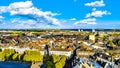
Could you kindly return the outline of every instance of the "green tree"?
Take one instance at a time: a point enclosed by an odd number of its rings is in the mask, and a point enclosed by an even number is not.
[[[54,68],[54,63],[53,65],[52,61],[47,61],[46,64],[46,68]]]
[[[60,57],[58,55],[52,54],[52,59],[53,63],[55,63],[59,61],[60,59]]]
[[[15,53],[12,57],[12,60],[18,60],[18,58],[19,54]]]
[[[53,54],[52,55],[45,58],[49,60],[46,60],[46,68],[63,68],[64,67],[66,62],[67,56],[64,55],[60,56]],[[49,59],[52,57],[52,60]]]
[[[55,65],[55,68],[63,68],[63,66],[61,62],[57,62]]]
[[[52,56],[45,56],[45,61],[52,61]]]
[[[112,48],[114,44],[112,41],[109,41],[109,44]]]
[[[22,58],[23,54],[18,54],[18,59],[19,61],[23,59]]]
[[[28,51],[29,50],[25,51],[25,55],[23,57],[23,61],[34,62],[41,62],[43,60],[43,56],[41,55],[39,51],[32,51],[30,50]]]
[[[3,52],[0,52],[0,60],[3,60],[4,58]]]
[[[4,59],[7,60],[11,60],[12,59],[12,55],[15,53],[13,49],[4,49],[3,53],[2,54],[4,55]]]
[[[62,55],[59,60],[55,63],[55,68],[62,68],[66,65],[65,64],[67,57],[64,55]]]
[[[120,46],[120,40],[118,40],[118,46]]]
[[[67,58],[67,56],[63,55],[62,54],[60,61],[58,61],[62,64],[62,68],[64,66]]]

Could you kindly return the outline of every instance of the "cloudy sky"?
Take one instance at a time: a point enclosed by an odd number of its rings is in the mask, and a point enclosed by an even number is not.
[[[118,0],[81,0],[1,0],[0,3],[0,29],[8,29],[31,28],[45,28],[49,29],[50,28],[67,29],[75,29],[80,28],[84,29],[93,28],[102,28],[106,29],[115,28],[119,29],[120,27],[120,3],[119,5],[120,1]]]

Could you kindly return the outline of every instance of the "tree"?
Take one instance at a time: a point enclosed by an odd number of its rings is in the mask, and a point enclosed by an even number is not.
[[[60,61],[58,61],[62,64],[62,68],[64,66],[67,58],[67,56],[63,55],[62,54]]]
[[[54,63],[53,65],[52,61],[47,61],[46,64],[46,68],[54,68]]]
[[[45,58],[48,59],[50,60],[47,60],[46,63],[46,68],[63,68],[64,67],[66,62],[67,56],[64,55],[60,56],[53,54],[50,56]],[[52,60],[49,59],[50,58],[52,57]]]
[[[55,63],[55,68],[62,68],[66,65],[65,64],[67,57],[64,55],[62,55],[59,60]]]
[[[43,56],[39,53],[41,52],[36,51],[32,51],[28,50],[26,52],[25,50],[25,55],[23,57],[23,61],[32,62],[41,62],[43,60]]]
[[[18,54],[18,59],[19,61],[23,59],[23,57],[22,59],[23,54]]]
[[[55,63],[59,61],[60,59],[60,57],[58,55],[52,54],[52,59],[53,63]]]
[[[13,49],[4,49],[3,53],[2,54],[4,55],[4,59],[7,60],[11,60],[12,59],[12,55],[15,53]]]
[[[57,62],[55,65],[55,68],[63,68],[63,66],[61,62]]]
[[[118,40],[118,46],[120,46],[120,40]]]
[[[17,53],[12,56],[12,60],[18,60],[19,53],[18,55]]]
[[[3,60],[4,58],[3,52],[0,52],[0,60]]]
[[[109,41],[109,44],[112,48],[114,44],[112,41]]]

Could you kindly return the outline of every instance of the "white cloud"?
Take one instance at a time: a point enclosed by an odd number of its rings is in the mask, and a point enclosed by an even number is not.
[[[89,6],[96,7],[101,7],[105,6],[104,1],[102,0],[98,0],[100,1],[95,1],[90,3],[86,3],[85,6]]]
[[[76,18],[72,18],[69,20],[74,20],[72,21],[76,20]]]
[[[104,11],[93,9],[94,10],[90,13],[86,14],[86,18],[91,17],[102,17],[104,15],[110,15],[111,13],[105,10],[106,11]]]
[[[36,23],[36,21],[30,19],[28,20],[23,20],[16,18],[14,19],[12,19],[11,22],[12,22],[11,25],[15,24],[14,25],[13,28],[32,28],[36,26],[34,26]]]
[[[27,1],[25,2],[19,2],[11,3],[8,8],[11,9],[16,9],[19,8],[17,9],[22,8],[28,8],[33,6],[32,2],[31,1]]]
[[[75,22],[74,25],[85,24],[94,24],[92,25],[96,24],[96,19],[94,18],[89,18],[85,19]]]
[[[5,17],[1,16],[0,15],[0,19],[3,19]]]
[[[56,13],[52,13],[51,11],[43,11],[33,6],[32,1],[27,1],[23,2],[18,2],[12,3],[8,6],[3,6],[1,7],[5,9],[3,10],[4,9],[0,9],[0,13],[9,12],[11,16],[17,15],[23,17],[25,17],[32,20],[36,21],[38,23],[43,23],[51,25],[60,25],[60,22],[57,18],[53,17],[60,14]],[[30,22],[29,20],[28,22]]]
[[[0,16],[0,25],[4,23],[4,19],[3,21],[4,17],[2,16]]]
[[[8,11],[7,6],[0,6],[0,14],[1,14]]]
[[[89,25],[92,27],[97,26],[94,24],[97,24],[96,19],[98,17],[103,17],[105,15],[110,15],[111,13],[106,10],[104,11],[95,9],[97,8],[95,7],[101,7],[105,6],[104,1],[102,0],[98,0],[90,3],[86,3],[85,6],[89,6],[93,7],[92,12],[87,14],[86,14],[85,18],[87,18],[79,21],[77,21],[72,25],[79,26],[83,26],[84,28],[88,27],[86,25],[90,26]]]
[[[16,19],[12,19],[11,22],[13,23],[17,23],[27,25],[32,25],[36,23],[36,21],[32,20],[26,20]]]
[[[93,8],[92,11],[96,11],[96,8]]]
[[[4,17],[2,16],[0,16],[0,25],[4,25],[5,24]]]

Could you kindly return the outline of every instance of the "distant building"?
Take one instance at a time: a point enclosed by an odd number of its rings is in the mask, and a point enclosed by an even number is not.
[[[95,31],[95,29],[92,29],[93,34]]]
[[[70,57],[71,55],[71,51],[49,51],[50,56],[52,54],[61,55],[65,55]],[[44,55],[44,51],[40,51],[41,54]]]
[[[62,55],[71,56],[71,51],[50,51],[50,54]]]
[[[84,56],[89,55],[94,55],[95,53],[96,52],[92,52],[82,51],[78,51],[78,55],[86,55]]]
[[[80,29],[78,29],[78,32],[80,32]]]
[[[82,30],[81,30],[82,32],[84,31]]]
[[[12,36],[9,34],[0,34],[0,36]]]
[[[95,41],[95,35],[89,35],[89,40]]]
[[[82,68],[93,68],[95,67],[91,64],[83,63],[82,66]]]

